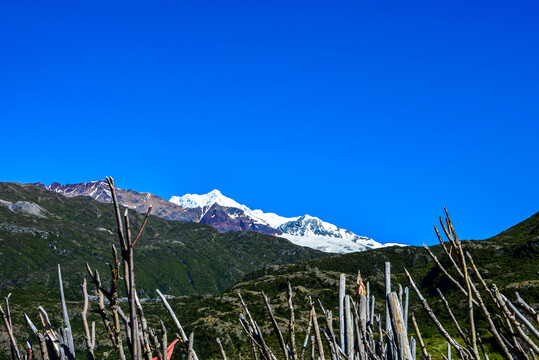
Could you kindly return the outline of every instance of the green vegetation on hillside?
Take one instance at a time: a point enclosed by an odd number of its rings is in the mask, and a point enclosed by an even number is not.
[[[5,292],[31,291],[39,295],[57,287],[56,265],[61,263],[65,273],[65,281],[76,286],[66,287],[67,297],[74,300],[80,297],[79,285],[85,275],[85,261],[104,274],[107,269],[106,262],[111,260],[111,245],[116,243],[116,225],[111,204],[103,204],[86,197],[68,198],[32,185],[22,185],[11,183],[0,183],[0,199],[11,202],[26,201],[38,204],[45,212],[46,218],[11,211],[6,207],[0,205],[0,289]],[[171,295],[213,294],[221,292],[239,280],[248,273],[267,264],[280,264],[323,257],[328,255],[312,249],[297,246],[284,239],[253,232],[235,232],[221,233],[207,225],[166,220],[152,216],[143,236],[135,250],[138,288],[146,295],[154,297],[156,287]],[[143,215],[130,211],[130,220],[134,227],[141,226]]]

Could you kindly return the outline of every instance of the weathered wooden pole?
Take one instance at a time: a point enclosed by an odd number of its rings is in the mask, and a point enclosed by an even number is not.
[[[387,301],[387,297],[391,292],[391,266],[390,262],[385,262],[385,296],[386,294],[385,318],[386,322],[385,323],[385,328],[387,334],[391,331],[391,319],[389,311],[389,309]]]
[[[403,306],[404,314],[404,319],[405,333],[407,337],[408,322],[408,318],[409,300],[409,288],[407,287],[405,287],[404,292],[404,302]]]
[[[58,264],[58,271],[60,291],[61,302],[63,318],[65,328],[62,329],[65,333],[65,338],[66,344],[62,344],[67,347],[67,356],[68,360],[75,360],[75,351],[73,337],[68,313],[64,295],[63,284],[60,264]]]
[[[345,274],[340,274],[339,283],[338,301],[339,311],[339,327],[340,345],[341,349],[345,350],[345,330],[344,307],[344,299],[345,295],[346,279]]]
[[[361,327],[361,331],[363,335],[365,335],[367,331],[366,324],[367,326],[368,313],[367,309],[368,305],[368,301],[366,296],[362,294],[360,295],[359,304],[359,322]]]
[[[354,350],[354,336],[353,322],[351,308],[351,300],[349,295],[346,295],[344,300],[345,304],[345,313],[346,335],[346,344],[345,350],[348,357],[350,359],[352,358]]]
[[[374,330],[375,322],[375,314],[374,316],[375,308],[375,297],[373,294],[372,299],[371,307],[370,309],[371,313],[370,317],[373,328]]]
[[[404,321],[402,311],[402,307],[399,300],[397,293],[391,292],[386,298],[386,303],[389,309],[392,326],[393,339],[397,344],[397,348],[399,352],[399,359],[404,359],[406,358],[411,359],[411,354],[408,339],[405,334]]]
[[[367,282],[366,287],[366,313],[367,319],[366,317],[367,322],[372,322],[372,320],[370,316],[370,282]]]
[[[415,360],[416,358],[416,342],[414,338],[412,337],[410,337],[410,344],[411,356],[411,360]]]

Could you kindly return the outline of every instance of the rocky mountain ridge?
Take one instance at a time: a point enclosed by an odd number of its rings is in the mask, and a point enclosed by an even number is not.
[[[126,190],[118,189],[118,200],[124,206],[142,213],[147,211],[149,205],[153,204],[152,214],[168,220],[175,220],[200,223],[211,225],[221,232],[250,230],[271,235],[281,236],[298,245],[305,246],[326,252],[347,253],[382,247],[395,244],[384,245],[366,237],[357,235],[350,231],[308,215],[287,218],[274,213],[266,213],[259,209],[254,210],[225,196],[218,190],[214,190],[206,194],[186,194],[182,196],[173,196],[169,201],[151,193],[143,193],[132,190]],[[37,185],[68,197],[87,196],[103,203],[110,203],[112,199],[106,181],[101,180],[85,183],[63,185],[55,182],[48,186],[38,183]]]

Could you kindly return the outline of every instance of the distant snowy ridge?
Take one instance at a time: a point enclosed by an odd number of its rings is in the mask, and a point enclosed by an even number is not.
[[[254,223],[265,225],[282,232],[281,236],[296,244],[317,249],[321,251],[343,253],[362,251],[386,246],[365,236],[359,236],[348,230],[342,229],[337,226],[308,215],[288,218],[272,213],[266,213],[261,210],[252,210],[245,205],[239,203],[232,199],[225,196],[218,190],[213,190],[210,192],[202,195],[194,194],[188,194],[181,196],[173,196],[169,201],[182,207],[193,208],[208,208],[215,204],[222,206],[236,208],[242,210],[246,216],[252,219]]]

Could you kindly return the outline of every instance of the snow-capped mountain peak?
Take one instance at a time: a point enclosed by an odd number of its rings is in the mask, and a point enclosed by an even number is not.
[[[234,200],[225,196],[218,190],[214,189],[208,193],[200,195],[196,194],[186,194],[182,196],[172,196],[169,201],[177,205],[181,206],[185,208],[200,208],[209,207],[216,203],[221,206],[230,207],[236,208],[244,210],[248,209],[245,205],[241,205]]]
[[[225,196],[218,190],[214,190],[206,194],[201,195],[195,194],[188,194],[181,196],[173,196],[169,201],[173,203],[186,208],[203,208],[207,209],[214,204],[239,209],[255,224],[275,229],[278,235],[286,238],[296,244],[313,248],[329,252],[348,252],[361,251],[372,248],[382,247],[383,245],[367,237],[359,236],[348,230],[342,229],[337,226],[307,214],[302,216],[288,218],[272,213],[266,213],[261,210],[252,210],[245,205],[240,204],[234,200]]]

